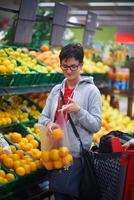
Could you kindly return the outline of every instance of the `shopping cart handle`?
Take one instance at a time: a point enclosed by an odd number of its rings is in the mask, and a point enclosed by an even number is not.
[[[123,150],[123,148],[120,141],[120,138],[116,137],[112,137],[111,140],[111,142],[112,152],[116,153],[114,152],[122,152]]]

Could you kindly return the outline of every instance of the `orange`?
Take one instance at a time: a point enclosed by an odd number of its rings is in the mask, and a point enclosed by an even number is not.
[[[44,44],[40,47],[40,50],[44,52],[44,51],[48,51],[49,49],[48,45]]]
[[[29,54],[34,57],[36,57],[38,53],[35,51],[30,51]]]
[[[25,143],[25,148],[23,145],[23,150],[26,151],[28,151],[32,149],[33,148],[32,144],[28,143]]]
[[[56,129],[53,129],[52,134],[53,139],[57,141],[57,140],[61,140],[63,138],[64,134],[62,130],[63,129],[58,128],[54,128]]]
[[[10,157],[14,160],[13,161],[21,159],[20,158],[20,156],[19,155],[14,153],[15,154],[11,154],[12,156]]]
[[[14,132],[11,136],[11,140],[16,143],[19,143],[20,142],[22,137],[20,133]]]
[[[32,158],[27,155],[26,155],[22,158],[27,162],[28,162],[32,160]]]
[[[20,166],[21,166],[21,164],[20,160],[16,160],[15,162],[14,160],[13,167],[15,169]]]
[[[23,166],[25,169],[26,174],[29,174],[31,171],[31,169],[29,165],[28,164],[24,164]]]
[[[8,182],[8,180],[2,177],[0,177],[0,184],[4,184]]]
[[[29,165],[32,172],[37,170],[37,167],[35,162],[30,162]]]
[[[61,159],[54,161],[53,164],[55,169],[59,169],[63,167],[63,164]]]
[[[55,149],[52,149],[49,154],[51,160],[55,161],[59,159],[60,158],[59,154],[59,150]]]
[[[28,143],[28,139],[27,138],[23,138],[22,137],[21,142]]]
[[[35,162],[37,169],[40,169],[42,166],[42,162],[40,160],[36,160]]]
[[[5,177],[6,174],[4,170],[0,169],[0,175],[1,177]]]
[[[7,154],[3,153],[5,154],[0,155],[0,162],[3,162],[4,159],[7,158]]]
[[[21,159],[24,155],[24,154],[23,150],[18,150],[17,149],[16,154],[18,154]]]
[[[46,169],[50,170],[54,169],[53,162],[51,161],[46,161],[48,162],[44,162],[43,165],[44,165]]]
[[[47,162],[49,159],[49,152],[47,151],[42,151],[41,154],[41,159],[45,162]]]
[[[59,150],[59,154],[61,157],[65,157],[69,152],[68,148],[66,147],[60,147]]]
[[[22,165],[23,165],[27,163],[27,161],[23,159],[20,160],[21,164]]]
[[[69,154],[63,158],[62,161],[64,165],[70,165],[72,163],[73,159],[72,155],[70,154]]]
[[[33,153],[32,150],[28,150],[30,151],[27,151],[27,155],[28,153],[32,158]]]
[[[5,159],[4,157],[3,163],[6,167],[11,168],[13,168],[13,159],[8,157],[6,157]]]
[[[11,181],[15,179],[15,176],[11,173],[7,173],[6,175],[6,179],[9,181]]]
[[[41,151],[38,149],[32,149],[32,155],[33,159],[37,160],[40,159],[41,155]]]
[[[34,139],[34,136],[30,134],[29,134],[27,135],[26,136],[27,140],[30,141]]]
[[[21,167],[17,167],[15,171],[17,175],[22,176],[24,176],[26,174],[25,169],[26,168],[19,166]]]
[[[33,139],[34,140],[30,140],[30,142],[33,146],[33,148],[38,148],[39,144],[37,140]]]

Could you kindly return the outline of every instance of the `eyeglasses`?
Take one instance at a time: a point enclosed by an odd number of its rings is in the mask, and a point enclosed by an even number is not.
[[[63,70],[67,70],[70,69],[72,71],[77,71],[79,67],[79,64],[77,65],[74,64],[69,66],[65,64],[64,64],[60,66]]]

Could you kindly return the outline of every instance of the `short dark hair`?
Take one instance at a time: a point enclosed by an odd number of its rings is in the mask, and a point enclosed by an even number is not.
[[[74,58],[79,61],[79,63],[83,63],[84,53],[84,51],[82,45],[78,43],[74,44],[76,43],[71,43],[73,44],[69,44],[63,47],[62,47],[59,57],[61,63],[62,61],[62,60],[71,58],[75,57]]]

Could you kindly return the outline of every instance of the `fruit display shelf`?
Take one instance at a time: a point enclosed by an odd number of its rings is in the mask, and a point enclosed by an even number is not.
[[[12,193],[12,191],[15,186],[16,182],[18,179],[17,175],[12,171],[4,166],[1,162],[0,165],[0,171],[1,169],[4,173],[5,171],[5,178],[2,179],[2,177],[0,177],[1,178],[0,189],[0,197],[8,195],[10,193]],[[13,175],[14,179],[13,177],[13,180],[9,180],[9,181],[6,179],[5,179],[7,175],[8,174]],[[6,180],[8,181],[4,183],[5,180]]]
[[[12,94],[26,94],[34,92],[48,92],[53,88],[55,84],[47,84],[45,85],[36,85],[19,87],[15,86],[17,87],[13,87],[1,88],[0,91],[0,96]]]
[[[0,75],[0,96],[4,95],[15,94],[26,94],[34,92],[49,92],[55,84],[61,83],[64,78],[63,74],[61,73],[55,73],[47,74],[39,73],[37,74],[27,74],[7,75]],[[108,78],[107,79],[107,74],[98,74],[100,73],[88,74],[82,73],[81,76],[91,76],[93,77],[96,84],[98,84],[103,81],[103,82],[107,82]]]

